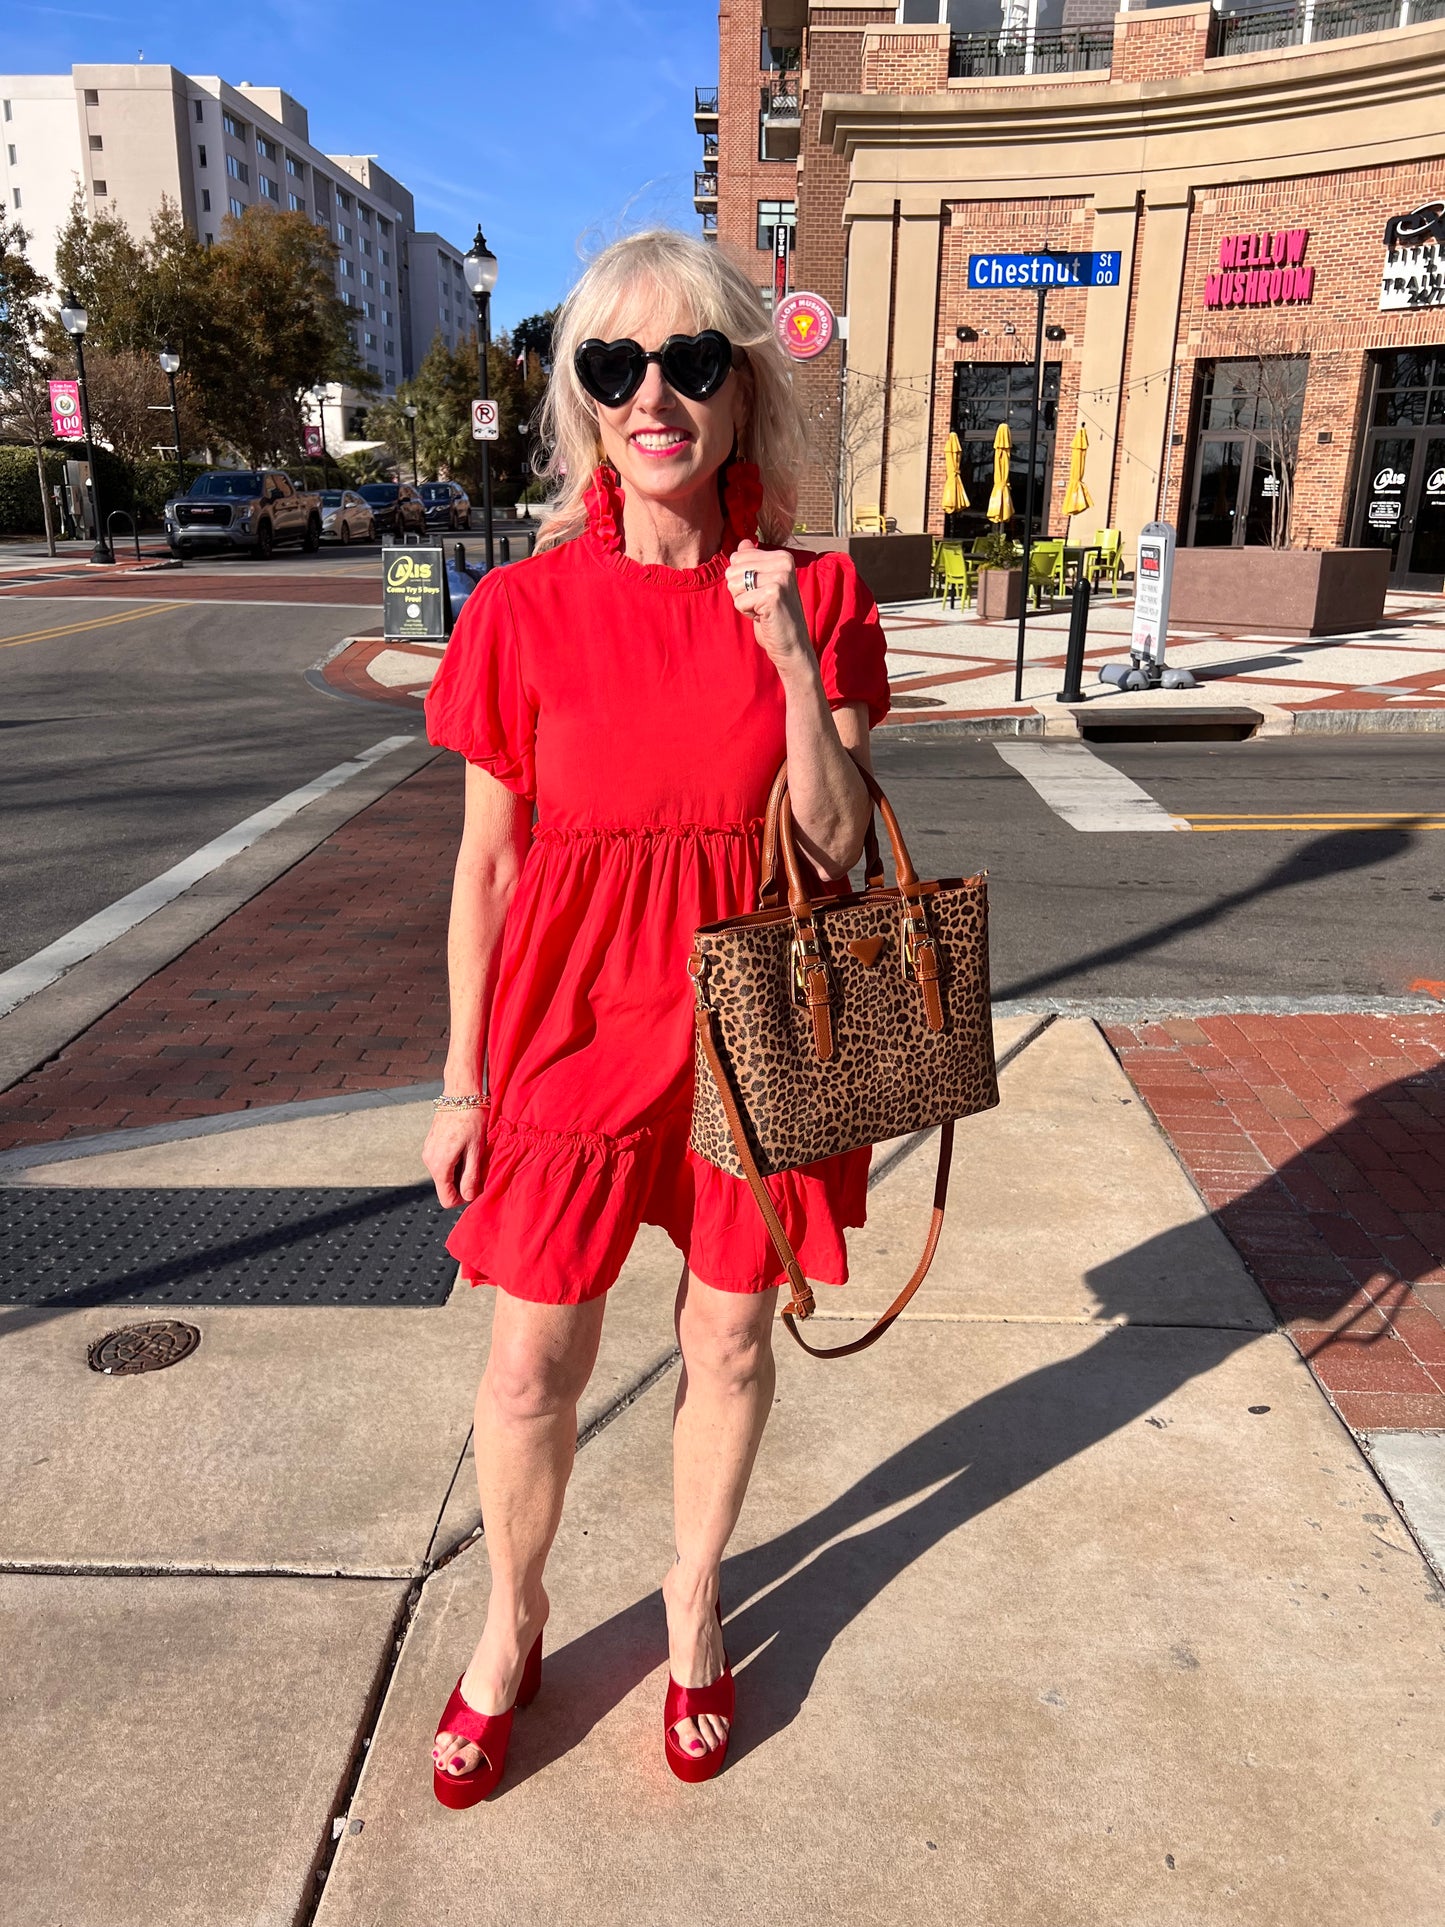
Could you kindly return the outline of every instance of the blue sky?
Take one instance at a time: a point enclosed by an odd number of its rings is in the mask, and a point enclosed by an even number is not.
[[[99,0],[77,7],[6,0],[0,67],[14,72],[59,72],[83,62],[166,62],[187,72],[282,87],[309,108],[312,144],[329,152],[372,153],[415,194],[419,228],[434,228],[465,249],[480,222],[502,266],[492,312],[499,328],[555,302],[575,278],[580,258],[607,239],[650,222],[699,229],[690,194],[702,145],[692,126],[692,88],[717,78],[717,0],[463,0],[457,5],[378,4],[378,0],[249,0],[243,6]]]

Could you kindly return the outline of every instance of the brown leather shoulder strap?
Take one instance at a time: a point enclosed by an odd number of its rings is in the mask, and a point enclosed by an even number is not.
[[[924,1248],[914,1272],[888,1308],[862,1337],[837,1347],[815,1347],[800,1335],[796,1321],[813,1315],[814,1297],[790,1244],[749,1145],[745,1125],[717,1045],[712,1010],[700,1005],[697,1011],[698,1033],[703,1052],[714,1080],[743,1170],[792,1288],[792,1296],[782,1313],[783,1323],[800,1347],[815,1357],[834,1358],[855,1354],[872,1345],[903,1311],[925,1279],[933,1261],[943,1226],[955,1124],[949,1119],[941,1126],[939,1156],[930,1226]]]

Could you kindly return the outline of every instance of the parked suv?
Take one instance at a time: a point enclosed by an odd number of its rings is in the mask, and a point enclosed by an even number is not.
[[[173,554],[183,556],[208,548],[240,550],[264,561],[277,545],[291,540],[310,553],[319,548],[322,529],[322,507],[319,493],[299,490],[283,472],[268,470],[213,470],[198,476],[184,495],[167,501],[164,512],[168,544]]]
[[[468,530],[470,526],[471,506],[470,499],[465,490],[454,481],[422,483],[419,491],[423,500],[427,525],[452,530]]]
[[[377,535],[389,534],[396,538],[412,532],[425,533],[426,512],[422,497],[417,488],[409,483],[378,483],[364,484],[358,491],[371,508]]]

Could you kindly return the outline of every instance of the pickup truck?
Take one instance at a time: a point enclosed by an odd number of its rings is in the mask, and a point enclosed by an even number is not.
[[[170,552],[181,557],[206,548],[239,550],[265,561],[280,542],[295,541],[308,553],[318,550],[321,539],[323,508],[320,493],[298,490],[286,474],[272,470],[211,470],[197,477],[185,494],[167,501],[164,514]]]

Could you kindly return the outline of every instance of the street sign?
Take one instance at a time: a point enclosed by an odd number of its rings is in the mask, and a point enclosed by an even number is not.
[[[1137,543],[1135,579],[1135,604],[1131,637],[1131,654],[1145,663],[1151,661],[1161,669],[1164,664],[1175,545],[1175,532],[1171,524],[1152,521],[1142,529]]]
[[[51,379],[48,384],[53,438],[60,440],[79,441],[84,439],[84,433],[78,385],[75,381]]]
[[[812,293],[798,292],[786,296],[778,302],[774,317],[775,333],[786,352],[795,360],[811,360],[824,352],[831,343],[837,330],[837,322],[832,309],[822,297]]]
[[[786,297],[788,291],[789,265],[794,230],[778,220],[774,229],[774,265],[773,298],[775,306]]]
[[[1075,251],[1047,253],[1010,253],[970,255],[968,285],[972,289],[1118,286],[1121,278],[1121,254],[1117,251]]]
[[[386,547],[383,551],[383,609],[384,637],[389,640],[446,640],[451,628],[451,610],[443,549],[439,546]]]
[[[473,399],[471,406],[472,432],[473,439],[485,441],[499,440],[499,404],[493,399]]]

